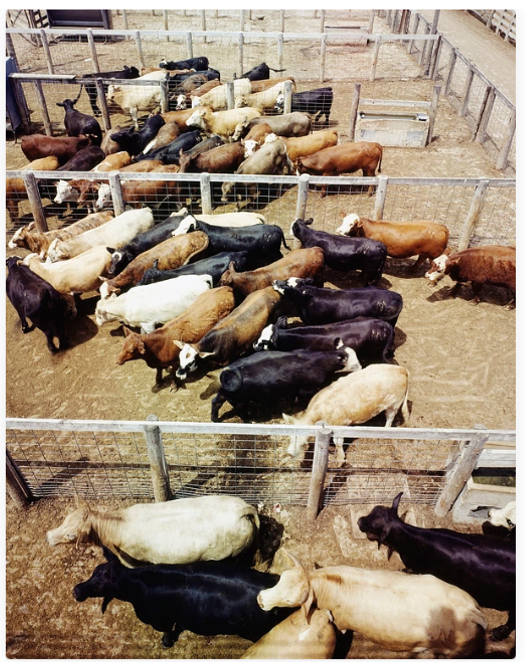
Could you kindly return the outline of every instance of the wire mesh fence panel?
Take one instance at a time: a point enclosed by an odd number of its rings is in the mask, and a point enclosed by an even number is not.
[[[482,211],[470,241],[470,245],[481,245],[492,244],[512,246],[516,245],[516,188],[491,187],[487,190]]]
[[[492,152],[497,158],[509,135],[511,122],[515,120],[515,107],[510,107],[510,103],[497,94],[494,102],[490,118],[486,126],[485,136],[487,140],[484,144],[486,148]],[[516,162],[515,149],[515,142],[514,140],[508,158],[511,165],[515,166]]]
[[[374,197],[368,196],[369,186],[369,181],[375,181],[370,178],[350,177],[343,176],[338,178],[325,178],[321,180],[329,183],[316,183],[321,178],[312,178],[309,182],[309,194],[306,207],[305,218],[314,218],[316,229],[322,230],[333,233],[340,224],[343,216],[352,213],[365,217],[374,217]],[[364,178],[366,183],[362,182]]]

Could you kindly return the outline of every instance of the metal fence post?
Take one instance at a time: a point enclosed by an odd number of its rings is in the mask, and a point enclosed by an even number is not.
[[[485,179],[480,181],[472,200],[469,212],[464,224],[458,245],[457,250],[458,252],[467,248],[475,226],[480,217],[481,212],[483,208],[486,194],[489,184],[489,180]]]
[[[478,142],[483,143],[485,139],[486,129],[489,121],[496,96],[495,89],[492,85],[487,85],[486,92],[481,106],[481,110],[474,134],[473,139]]]
[[[469,103],[469,99],[474,76],[474,68],[470,65],[467,77],[461,103],[458,112],[459,116],[466,116]]]
[[[296,208],[295,220],[299,219],[304,220],[305,216],[308,197],[309,183],[310,175],[305,173],[305,174],[300,175],[298,182],[298,190]]]
[[[23,177],[31,209],[38,232],[48,232],[48,227],[47,222],[41,199],[40,193],[34,173],[30,171],[24,171]]]
[[[234,88],[234,81],[228,81],[226,84],[227,109],[233,109],[235,105]]]
[[[387,188],[388,180],[388,176],[380,174],[378,177],[378,185],[376,191],[375,201],[374,220],[381,220],[383,217]]]
[[[476,467],[480,455],[489,437],[487,433],[481,431],[479,432],[474,432],[473,437],[469,443],[465,445],[458,463],[449,477],[445,487],[444,487],[435,506],[434,511],[437,516],[442,517],[446,515],[464,487],[465,484]],[[476,430],[485,430],[486,428],[481,425],[474,426]]]
[[[284,36],[282,31],[278,36],[277,39],[277,46],[278,68],[283,68],[283,58],[284,40]]]
[[[244,34],[240,31],[238,38],[238,60],[240,73],[240,77],[242,77],[243,69],[243,54]]]
[[[12,459],[8,450],[6,448],[6,485],[8,493],[19,508],[23,508],[29,505],[29,503],[33,498],[31,491],[25,480],[18,470],[16,465]]]
[[[332,436],[332,430],[326,427],[326,423],[321,421],[316,424],[323,426],[316,431],[314,455],[307,506],[307,516],[310,521],[314,521],[318,515],[327,468],[328,460],[329,447]]]
[[[145,426],[144,430],[150,464],[155,501],[160,502],[168,501],[171,497],[168,469],[166,461],[160,428],[156,425],[152,424]],[[157,416],[153,415],[149,415],[146,420],[154,422],[159,420]]]

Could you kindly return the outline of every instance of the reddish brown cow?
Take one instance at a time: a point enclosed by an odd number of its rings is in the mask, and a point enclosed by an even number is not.
[[[268,89],[273,86],[286,81],[292,81],[294,87],[295,82],[293,77],[286,77],[284,78],[272,78],[264,80],[250,81],[251,83],[252,93],[256,93],[264,91]]]
[[[252,271],[237,273],[233,262],[220,279],[219,285],[227,285],[232,287],[237,297],[245,297],[252,292],[271,286],[274,280],[286,280],[291,277],[304,278],[312,277],[322,286],[321,278],[324,267],[324,250],[317,246],[310,248],[293,250],[283,258],[271,264]]]
[[[175,344],[175,340],[185,343],[196,343],[221,320],[231,313],[235,306],[235,302],[232,289],[228,287],[218,287],[202,293],[181,315],[152,332],[145,334],[137,334],[124,327],[125,340],[117,359],[117,364],[122,365],[129,360],[143,359],[149,367],[156,370],[156,387],[161,386],[163,369],[169,368],[174,379],[174,371],[178,364],[180,348]]]
[[[379,143],[361,141],[363,142],[347,142],[323,149],[310,156],[298,158],[297,167],[300,174],[305,173],[318,176],[336,176],[346,173],[352,173],[361,169],[364,177],[376,177],[376,169],[380,174],[383,149]],[[326,187],[322,186],[322,197],[326,192]],[[369,188],[369,196],[372,196],[372,184]]]
[[[43,134],[33,134],[31,135],[23,136],[21,140],[21,150],[29,161],[31,161],[49,156],[56,156],[61,166],[72,158],[78,151],[94,144],[92,136],[80,135],[76,137],[57,137],[47,136]]]
[[[186,122],[195,111],[195,108],[189,108],[185,109],[161,113],[161,115],[167,124],[170,123],[176,123],[178,126],[181,132],[189,131],[195,129],[195,127],[191,127],[186,124]],[[208,106],[202,106],[202,108],[205,108],[211,111],[212,109]]]
[[[182,153],[179,162],[180,172],[198,172],[221,173],[234,173],[245,158],[245,147],[239,142],[232,142],[214,148],[203,153],[194,155]]]
[[[350,214],[344,218],[341,225],[335,232],[340,235],[360,236],[383,242],[387,248],[387,253],[390,257],[399,258],[407,258],[415,255],[419,256],[413,266],[414,270],[428,258],[430,262],[435,258],[443,254],[447,246],[449,235],[449,230],[445,225],[428,221],[400,222],[380,220],[376,221],[365,218],[361,218],[356,214]]]
[[[337,130],[329,129],[314,132],[305,136],[295,137],[279,137],[286,144],[288,155],[292,162],[296,162],[301,157],[306,157],[314,154],[320,151],[337,145],[338,141],[338,135]]]
[[[469,303],[478,304],[480,300],[478,296],[483,284],[506,287],[513,293],[513,297],[506,307],[513,308],[515,304],[516,280],[516,249],[513,247],[493,245],[468,248],[453,254],[448,250],[442,255],[434,260],[431,268],[425,275],[430,285],[434,285],[446,275],[456,282],[449,294],[454,292],[461,282],[471,282],[475,297]]]

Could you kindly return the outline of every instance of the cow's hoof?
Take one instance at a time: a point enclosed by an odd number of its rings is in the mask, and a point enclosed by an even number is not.
[[[493,629],[489,639],[496,642],[501,641],[507,638],[510,634],[510,630],[507,625],[503,625]]]
[[[165,633],[161,639],[161,643],[164,648],[170,648],[174,646],[175,640],[174,635],[171,633]]]

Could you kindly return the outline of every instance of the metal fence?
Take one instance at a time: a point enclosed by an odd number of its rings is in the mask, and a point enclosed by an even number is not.
[[[237,495],[252,503],[303,505],[317,515],[319,506],[391,501],[398,492],[404,491],[404,500],[434,505],[454,500],[462,488],[452,497],[451,488],[468,469],[494,464],[495,450],[481,450],[497,442],[515,443],[515,431],[424,429],[414,428],[342,427],[238,424],[172,423],[156,421],[74,421],[7,419],[6,443],[8,463],[29,498],[78,495],[90,498],[125,497],[162,499],[217,494]],[[286,452],[292,436],[299,436],[308,442],[304,455],[293,460]],[[331,440],[343,439],[346,460],[341,467],[336,466]]]

